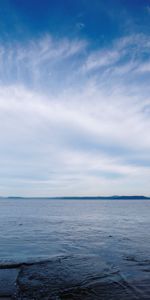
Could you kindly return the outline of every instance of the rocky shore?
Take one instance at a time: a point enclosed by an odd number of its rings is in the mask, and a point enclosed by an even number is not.
[[[99,261],[95,256],[91,257],[62,257],[49,261],[30,264],[6,265],[0,267],[0,300],[18,299],[19,300],[96,300],[100,299],[107,300],[129,300],[140,299],[144,300],[149,299],[150,289],[150,283],[149,276],[146,276],[142,281],[136,278],[131,282],[126,279],[116,267],[107,265]],[[147,268],[147,275],[149,270]]]

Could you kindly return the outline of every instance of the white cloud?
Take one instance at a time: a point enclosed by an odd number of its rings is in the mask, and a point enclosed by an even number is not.
[[[54,85],[54,80],[57,80],[64,66],[69,66],[68,61],[72,58],[76,57],[86,48],[87,42],[83,40],[73,40],[71,41],[65,38],[60,40],[52,38],[52,37],[48,35],[43,38],[38,40],[31,40],[26,44],[16,43],[8,45],[0,45],[0,73],[1,83],[6,84],[19,83],[37,89],[37,85],[41,88],[45,85],[49,86],[52,80]]]
[[[56,41],[46,36],[46,40],[33,41],[23,46],[12,46],[3,53],[1,46],[1,74],[5,63],[7,67],[8,75],[4,72],[0,86],[0,162],[1,166],[0,173],[0,193],[6,194],[39,195],[69,195],[86,194],[139,193],[147,193],[150,173],[147,167],[150,161],[150,142],[149,135],[150,123],[148,115],[150,103],[147,86],[135,81],[132,85],[128,82],[130,75],[130,68],[123,71],[124,77],[120,79],[109,74],[107,81],[99,74],[88,77],[88,72],[80,72],[81,68],[93,57],[99,53],[103,53],[103,66],[106,70],[107,66],[113,63],[117,71],[118,67],[115,62],[119,59],[118,52],[114,49],[101,52],[95,52],[88,54],[85,41],[74,41],[64,40]],[[125,38],[116,42],[116,49],[121,49],[126,54],[132,39]],[[55,74],[54,83],[55,89],[45,89],[45,85],[49,85],[49,79],[47,75],[50,71]],[[31,73],[32,83],[28,82],[28,71],[25,75],[26,64]],[[8,60],[3,59],[8,53]],[[60,64],[63,70],[58,69]],[[63,85],[58,81],[62,79]],[[17,78],[15,82],[13,76]]]
[[[149,56],[150,46],[150,42],[149,37],[146,36],[142,34],[137,34],[135,35],[127,36],[114,41],[109,47],[106,47],[99,50],[93,51],[87,58],[81,69],[84,72],[90,72],[98,70],[101,70],[108,73],[108,70],[112,71],[113,75],[117,68],[117,71],[118,75],[122,75],[124,72],[126,73],[130,71],[135,70],[141,63],[141,57],[142,59],[144,54]]]
[[[147,73],[149,73],[150,71],[150,61],[147,61],[147,62],[140,65],[137,69],[138,72]]]

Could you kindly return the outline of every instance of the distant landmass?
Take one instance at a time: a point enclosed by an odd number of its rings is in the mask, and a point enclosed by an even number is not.
[[[149,196],[145,196],[141,195],[142,196],[137,195],[131,196],[117,195],[113,195],[115,196],[72,196],[52,197],[27,197],[15,196],[3,197],[1,196],[0,198],[13,199],[50,199],[67,200],[106,200],[104,199],[109,200],[145,200],[150,199],[150,197]]]
[[[84,199],[82,200],[86,199],[84,200],[88,199],[91,200],[93,199],[98,200],[102,200],[106,199],[111,200],[116,199],[114,200],[119,199],[117,200],[126,199],[124,200],[133,199],[150,199],[150,197],[144,196],[120,196],[114,195],[116,196],[86,196],[88,197],[84,196],[70,197],[57,197],[55,198],[62,199],[71,199],[73,200]]]

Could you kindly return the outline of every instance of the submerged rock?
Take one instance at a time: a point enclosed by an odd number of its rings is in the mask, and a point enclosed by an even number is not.
[[[85,294],[87,295],[88,290],[92,289],[90,286],[94,285],[101,281],[103,282],[108,281],[108,278],[111,277],[114,270],[93,257],[88,258],[80,257],[69,257],[58,259],[48,262],[36,264],[32,266],[23,266],[19,274],[17,282],[18,288],[18,292],[17,299],[44,299],[42,300],[51,299],[74,299],[75,295],[78,295],[78,299],[80,299],[80,294],[82,294],[82,300]]]
[[[17,283],[17,293],[14,299],[23,300],[102,300],[109,300],[146,299],[148,294],[143,294],[141,299],[141,294],[138,294],[136,287],[125,280],[117,269],[112,266],[109,266],[99,261],[98,257],[93,256],[91,257],[72,257],[62,258],[47,262],[39,263],[32,265],[22,267],[18,276]]]
[[[16,268],[0,268],[0,299],[10,299],[16,292],[16,282],[19,270]]]

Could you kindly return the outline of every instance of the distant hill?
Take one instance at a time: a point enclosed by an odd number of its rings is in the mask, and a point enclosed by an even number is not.
[[[4,197],[0,196],[0,198],[13,199],[11,200],[16,199],[47,199],[70,200],[106,200],[104,199],[109,200],[146,200],[150,199],[150,197],[146,196],[142,196],[137,195],[131,196],[118,195],[115,195],[111,196],[74,196],[68,197],[70,196],[58,197],[23,197],[19,196],[15,197],[15,196]]]
[[[57,197],[54,199],[67,199],[76,200],[81,199],[85,200],[87,199],[92,200],[96,199],[94,200],[106,200],[104,199],[111,200],[136,200],[140,199],[138,200],[146,199],[144,200],[149,199],[150,199],[150,197],[142,196],[121,196],[116,195],[112,196],[86,196],[88,197],[84,196],[70,197]]]

